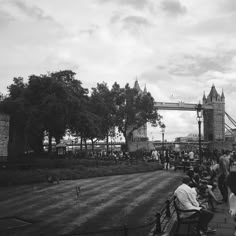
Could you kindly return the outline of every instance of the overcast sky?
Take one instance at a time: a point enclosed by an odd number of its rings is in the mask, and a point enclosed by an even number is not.
[[[224,91],[226,99],[226,111],[236,120],[236,109],[234,109],[234,102],[236,98],[235,80],[236,76],[236,26],[236,0],[90,0],[0,0],[0,50],[1,54],[0,65],[0,92],[7,93],[7,86],[11,84],[13,77],[23,76],[26,82],[30,74],[44,74],[48,72],[70,69],[77,73],[76,78],[82,81],[84,87],[88,88],[95,87],[97,82],[105,82],[110,86],[116,81],[122,86],[129,82],[132,87],[137,76],[141,88],[147,87],[156,101],[198,103],[202,98],[204,92],[208,95],[212,85],[216,86],[218,93]],[[159,111],[163,116],[166,127],[166,138],[171,141],[177,136],[185,136],[190,133],[197,133],[196,112]],[[160,128],[149,128],[148,132],[151,139],[161,139]]]

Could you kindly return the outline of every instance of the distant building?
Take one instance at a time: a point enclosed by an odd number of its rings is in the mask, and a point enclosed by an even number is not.
[[[7,161],[8,157],[8,150],[9,132],[10,119],[9,115],[4,113],[0,112],[0,162],[3,161]]]
[[[199,138],[198,134],[191,133],[186,136],[184,137],[179,137],[175,138],[175,142],[196,142],[200,139]],[[203,140],[203,137],[201,137],[201,140]]]

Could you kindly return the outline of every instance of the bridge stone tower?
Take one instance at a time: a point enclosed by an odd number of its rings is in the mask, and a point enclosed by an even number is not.
[[[212,106],[213,109],[204,109],[203,111],[204,127],[204,140],[207,141],[224,141],[225,139],[225,97],[223,92],[223,90],[221,95],[218,94],[214,85],[213,85],[210,92],[208,96],[206,97],[204,92],[203,100],[203,107],[205,106],[204,105],[208,105]]]
[[[136,130],[133,131],[132,137],[132,141],[140,141],[147,138],[147,124],[144,125]],[[134,89],[136,89],[137,90],[139,94],[143,95],[147,94],[147,90],[145,85],[145,87],[143,91],[142,91],[140,87],[137,78],[134,84]]]

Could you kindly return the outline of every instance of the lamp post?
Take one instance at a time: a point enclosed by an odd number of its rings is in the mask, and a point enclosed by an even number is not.
[[[202,114],[202,109],[203,111],[202,106],[200,103],[199,101],[199,103],[196,107],[197,115],[198,126],[199,132],[199,154],[200,164],[202,164],[202,157],[201,142],[201,130]]]
[[[73,156],[74,148],[74,141],[72,139],[72,154]]]
[[[163,160],[164,158],[164,141],[165,127],[167,127],[163,124],[161,127],[162,139],[162,150]]]

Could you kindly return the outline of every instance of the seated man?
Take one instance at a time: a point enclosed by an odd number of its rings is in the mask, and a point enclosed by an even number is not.
[[[214,209],[215,211],[215,207],[214,203],[218,204],[222,204],[224,202],[217,199],[213,191],[211,190],[213,189],[212,185],[208,185],[208,181],[206,180],[200,180],[199,184],[197,188],[198,196],[198,201],[201,202],[202,200],[206,200],[210,205],[213,211]]]
[[[174,194],[178,199],[180,203],[180,208],[184,210],[198,210],[200,213],[200,225],[201,235],[204,235],[208,233],[212,233],[216,231],[215,229],[212,229],[208,227],[209,222],[211,221],[214,215],[214,213],[206,209],[204,209],[200,206],[198,201],[197,200],[197,194],[194,188],[191,188],[189,185],[190,181],[190,177],[189,176],[185,176],[182,180],[183,184],[178,187],[175,191]],[[195,215],[192,213],[187,212],[189,213],[185,213],[186,218],[187,217],[192,217]]]

